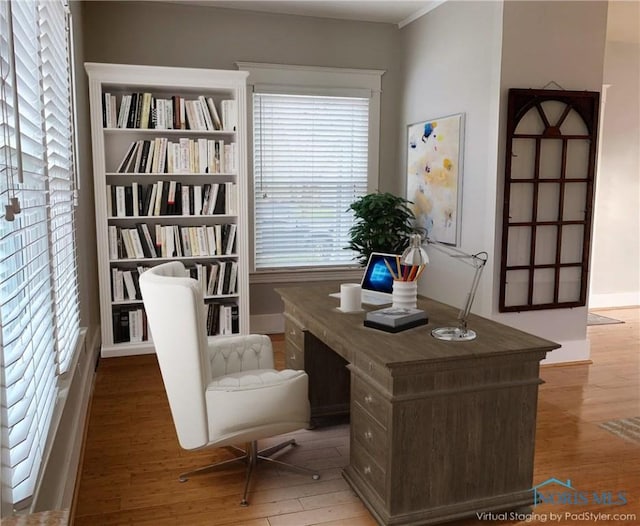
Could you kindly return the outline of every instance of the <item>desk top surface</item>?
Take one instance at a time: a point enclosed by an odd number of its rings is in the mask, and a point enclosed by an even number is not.
[[[431,329],[446,326],[456,326],[459,309],[424,297],[418,296],[418,307],[427,313],[429,320],[427,325],[395,333],[390,333],[363,326],[365,312],[343,313],[337,310],[340,299],[328,295],[340,290],[339,283],[330,283],[277,288],[276,290],[290,308],[295,306],[296,314],[312,333],[323,340],[322,335],[316,334],[319,330],[330,333],[330,340],[337,340],[355,352],[360,351],[389,367],[429,362],[478,358],[532,351],[550,351],[561,346],[556,343],[476,315],[469,315],[469,327],[477,332],[477,338],[471,341],[455,342],[437,340],[431,336]],[[365,311],[377,310],[384,307],[363,305]]]

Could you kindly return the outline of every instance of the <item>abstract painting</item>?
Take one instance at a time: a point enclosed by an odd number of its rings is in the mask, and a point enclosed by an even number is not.
[[[461,210],[462,182],[462,161],[463,113],[408,125],[407,192],[407,199],[413,203],[412,208],[417,220],[417,226],[425,230],[431,239],[454,246],[458,244],[460,233],[459,223]]]

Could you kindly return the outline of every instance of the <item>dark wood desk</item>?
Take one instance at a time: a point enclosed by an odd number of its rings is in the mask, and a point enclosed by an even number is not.
[[[310,398],[315,416],[344,412],[347,403],[339,397],[318,400],[319,389],[328,394],[346,389],[338,372],[346,363],[349,371],[351,427],[350,462],[343,475],[381,524],[434,524],[474,515],[478,512],[514,509],[532,504],[533,459],[540,360],[558,344],[476,316],[470,316],[470,325],[479,335],[472,342],[443,342],[431,337],[430,332],[433,327],[455,325],[458,309],[424,298],[419,298],[419,306],[429,314],[430,324],[394,334],[363,327],[364,313],[344,314],[336,310],[339,300],[328,296],[340,288],[334,284],[281,288],[277,290],[285,303],[287,366],[306,369],[310,377]],[[332,363],[326,363],[332,355],[327,349],[338,355]],[[380,307],[364,307],[370,311]]]

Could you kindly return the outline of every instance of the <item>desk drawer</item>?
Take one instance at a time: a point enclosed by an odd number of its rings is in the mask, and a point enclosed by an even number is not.
[[[301,325],[295,319],[285,315],[285,336],[287,341],[290,341],[296,345],[300,349],[304,349],[304,331]]]
[[[386,465],[387,447],[387,431],[365,411],[358,405],[358,404],[354,404],[351,413],[351,444],[354,444],[357,439],[364,448],[376,461],[383,469]]]
[[[357,441],[351,444],[350,451],[350,461],[353,468],[371,487],[380,497],[384,501],[386,500],[385,495],[386,477],[385,472],[364,449]]]
[[[375,362],[369,358],[358,353],[356,353],[355,365],[364,374],[372,378],[376,382],[387,389],[389,389],[390,383],[390,371],[385,367]]]
[[[387,428],[390,408],[390,403],[379,394],[376,389],[357,376],[352,376],[352,401],[360,405],[369,414],[379,422],[383,428]]]
[[[304,370],[304,352],[297,346],[289,340],[287,340],[285,346],[285,364],[287,369]]]

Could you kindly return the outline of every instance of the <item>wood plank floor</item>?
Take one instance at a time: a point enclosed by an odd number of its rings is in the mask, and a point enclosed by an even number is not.
[[[341,477],[341,470],[348,462],[349,448],[348,425],[294,433],[301,446],[283,455],[287,460],[320,470],[321,481],[260,466],[252,488],[249,508],[238,507],[243,485],[244,472],[241,466],[194,478],[183,484],[177,481],[180,472],[232,456],[225,450],[187,452],[180,449],[175,435],[155,356],[103,359],[98,369],[72,523],[79,526],[124,525],[157,526],[235,526],[374,525],[375,521]],[[622,517],[593,521],[599,524],[640,524],[640,444],[621,439],[598,426],[605,421],[640,415],[640,308],[598,311],[607,316],[624,320],[624,324],[591,326],[588,330],[592,348],[593,364],[543,367],[538,410],[534,483],[539,483],[551,477],[571,481],[573,487],[583,491],[612,492],[625,491],[628,502],[625,506],[590,505],[584,506],[540,504],[535,512],[548,518],[550,511],[562,515],[560,524],[584,524],[584,520],[563,514],[584,512],[636,514],[632,521]],[[517,519],[495,522],[469,519],[450,524],[469,526],[475,524],[525,525]],[[274,337],[278,364],[282,367],[282,337]],[[541,524],[545,521],[535,516],[525,524]],[[259,445],[276,443],[271,439]]]

